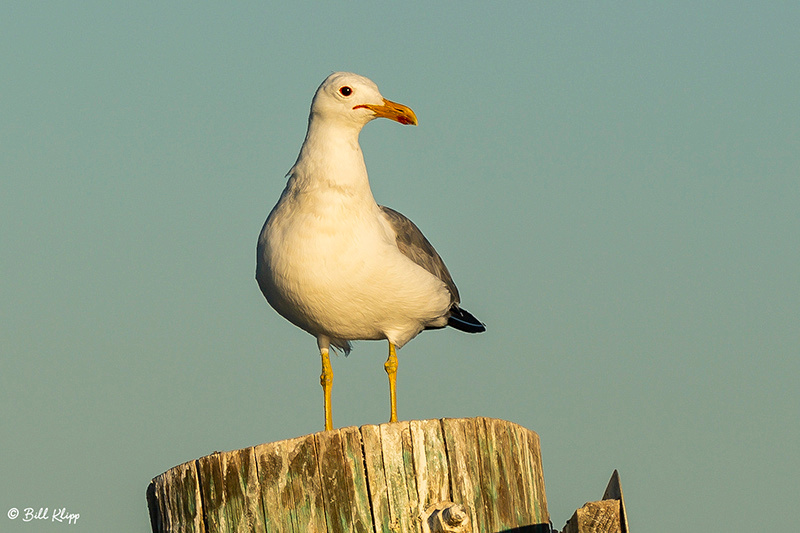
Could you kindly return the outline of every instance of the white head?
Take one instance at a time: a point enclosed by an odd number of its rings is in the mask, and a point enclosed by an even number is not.
[[[368,122],[379,117],[389,118],[402,124],[417,125],[417,119],[413,111],[408,107],[383,98],[376,84],[367,78],[356,74],[345,72],[335,72],[326,78],[318,88],[312,102],[310,120],[318,118],[324,121],[333,121],[359,129]]]

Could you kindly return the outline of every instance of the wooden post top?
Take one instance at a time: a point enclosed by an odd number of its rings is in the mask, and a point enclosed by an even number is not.
[[[147,491],[153,533],[178,531],[207,533],[237,531],[272,532],[413,532],[424,533],[451,532],[550,531],[538,434],[510,422],[487,418],[408,421],[337,429],[233,451],[216,453],[179,465],[153,479]]]

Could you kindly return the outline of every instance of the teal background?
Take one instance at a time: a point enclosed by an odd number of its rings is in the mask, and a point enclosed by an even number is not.
[[[541,435],[549,511],[559,530],[577,506],[599,498],[613,470],[619,468],[634,532],[790,530],[800,491],[800,63],[800,8],[795,2],[425,3],[212,3],[6,2],[0,13],[0,531],[150,531],[144,491],[150,479],[173,466],[217,450],[231,450],[319,431],[323,422],[318,356],[314,339],[282,319],[266,304],[254,280],[256,239],[303,141],[311,95],[331,70],[351,70],[374,79],[386,97],[411,106],[420,118],[416,129],[381,120],[369,124],[360,136],[376,199],[413,218],[441,253],[460,288],[464,306],[488,324],[488,332],[474,337],[451,330],[424,333],[399,352],[399,418],[492,416],[517,422]],[[359,342],[350,357],[334,357],[334,424],[340,426],[382,423],[389,417],[384,342]],[[81,516],[75,525],[7,518],[10,508],[65,508]]]

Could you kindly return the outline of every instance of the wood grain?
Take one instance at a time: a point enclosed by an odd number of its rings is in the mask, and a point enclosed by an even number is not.
[[[178,466],[153,479],[147,493],[153,533],[172,532],[216,533],[220,532],[355,533],[414,532],[424,533],[430,510],[446,501],[461,504],[467,512],[474,532],[492,533],[528,526],[543,528],[549,523],[537,434],[513,423],[489,418],[471,418],[412,421],[344,428],[228,452],[220,452]]]

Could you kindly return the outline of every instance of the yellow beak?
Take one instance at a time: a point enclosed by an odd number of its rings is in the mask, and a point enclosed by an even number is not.
[[[379,105],[365,104],[357,105],[352,109],[365,108],[369,109],[375,113],[377,117],[387,118],[398,122],[405,125],[418,125],[416,114],[407,106],[385,99],[383,99],[383,104]]]

